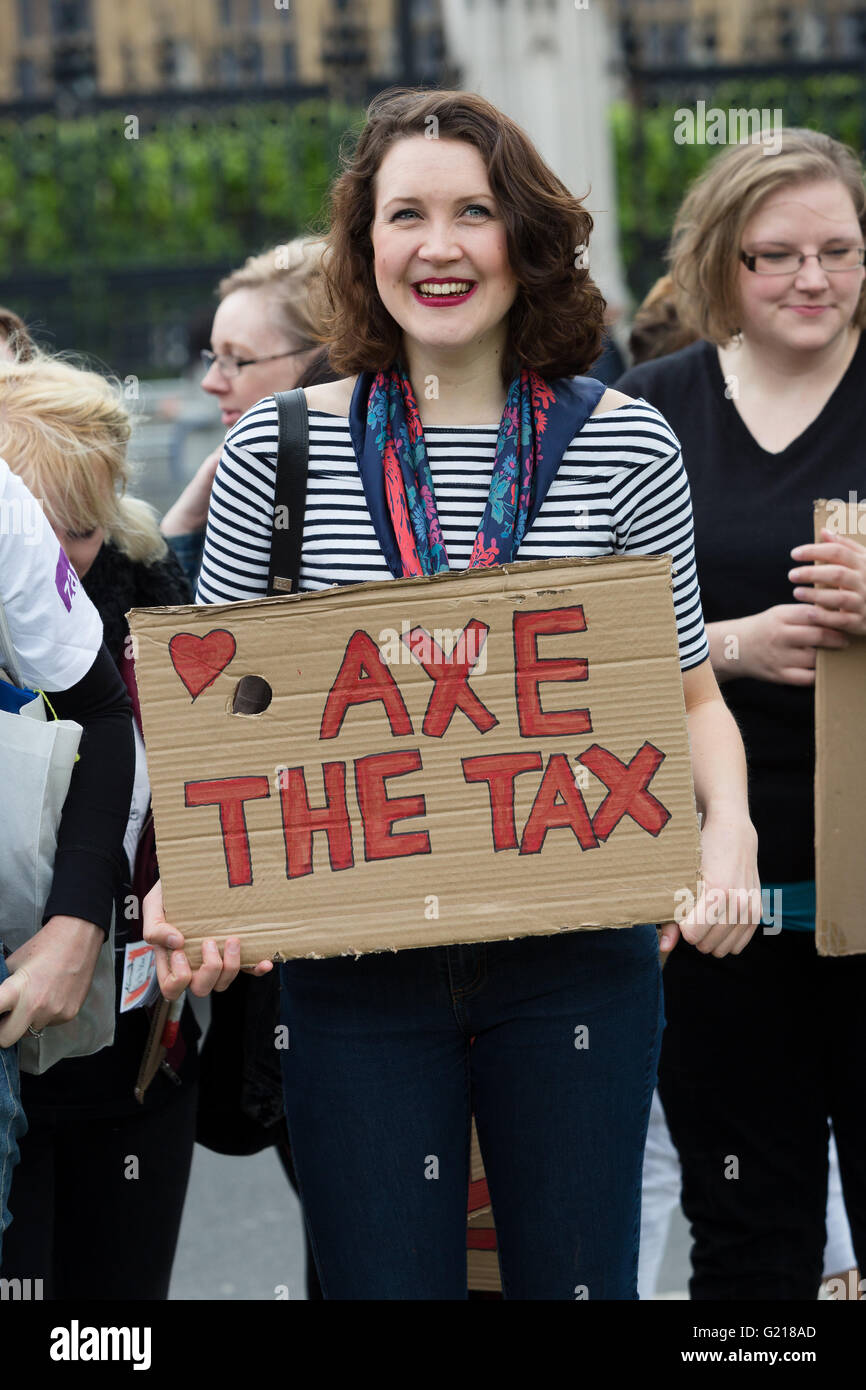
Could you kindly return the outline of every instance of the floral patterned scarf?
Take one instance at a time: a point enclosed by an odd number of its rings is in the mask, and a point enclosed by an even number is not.
[[[375,376],[368,403],[368,427],[374,434],[384,467],[386,497],[405,576],[432,575],[451,568],[439,520],[434,487],[421,421],[411,383],[398,364]],[[552,386],[535,372],[524,369],[511,383],[500,424],[488,499],[468,567],[497,565],[515,558],[526,529],[533,498],[535,476],[542,454],[548,411],[556,399]]]
[[[391,573],[395,578],[436,573],[449,568],[420,418],[410,382],[399,361],[386,371],[359,373],[353,393],[348,420],[354,451],[373,527]],[[548,380],[526,369],[512,381],[500,426],[488,500],[469,564],[487,566],[514,560],[521,542],[537,516],[569,444],[584,425],[606,389],[597,379],[575,376]]]

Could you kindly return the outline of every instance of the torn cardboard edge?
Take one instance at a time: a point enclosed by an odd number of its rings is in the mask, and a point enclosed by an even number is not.
[[[815,823],[816,949],[821,956],[842,956],[866,953],[866,855],[863,848],[862,811],[866,789],[866,637],[852,637],[848,648],[837,650],[818,648],[816,659],[815,704]],[[866,503],[851,493],[847,499],[819,499],[814,504],[814,538],[820,542],[822,527],[866,546]]]

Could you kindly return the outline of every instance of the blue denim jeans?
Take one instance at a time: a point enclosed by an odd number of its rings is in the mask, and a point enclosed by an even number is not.
[[[13,1170],[19,1158],[18,1140],[26,1133],[27,1125],[21,1105],[18,1062],[18,1049],[16,1045],[9,1048],[0,1048],[0,1262],[2,1262],[2,1246],[3,1234],[9,1225],[11,1218],[7,1205]],[[0,984],[6,979],[8,974],[4,952],[0,942]]]
[[[645,924],[629,929],[579,932],[481,944],[290,962],[281,966],[281,1016],[289,1041],[281,1054],[288,1123],[300,1190],[326,1299],[466,1299],[466,1222],[471,1111],[475,1113],[496,1226],[505,1298],[551,1300],[636,1299],[642,1160],[663,1024],[657,930]]]

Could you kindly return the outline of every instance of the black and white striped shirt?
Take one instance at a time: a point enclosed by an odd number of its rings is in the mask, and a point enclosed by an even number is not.
[[[662,415],[643,399],[590,418],[570,444],[535,521],[519,548],[520,561],[631,553],[672,554],[681,668],[693,668],[708,657],[694,556],[691,499],[678,440]],[[266,397],[245,413],[228,433],[213,485],[197,602],[222,603],[261,597],[266,593],[273,516],[278,420],[274,397]],[[370,520],[346,418],[311,409],[309,413],[310,453],[300,575],[301,591],[391,577]],[[424,432],[442,530],[452,569],[466,568],[487,500],[499,426],[474,427],[426,426]]]

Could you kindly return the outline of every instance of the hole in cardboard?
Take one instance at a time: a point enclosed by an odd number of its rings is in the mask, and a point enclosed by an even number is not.
[[[248,675],[240,679],[235,689],[231,705],[231,713],[241,715],[254,715],[263,712],[271,703],[273,693],[270,685],[262,676]]]

